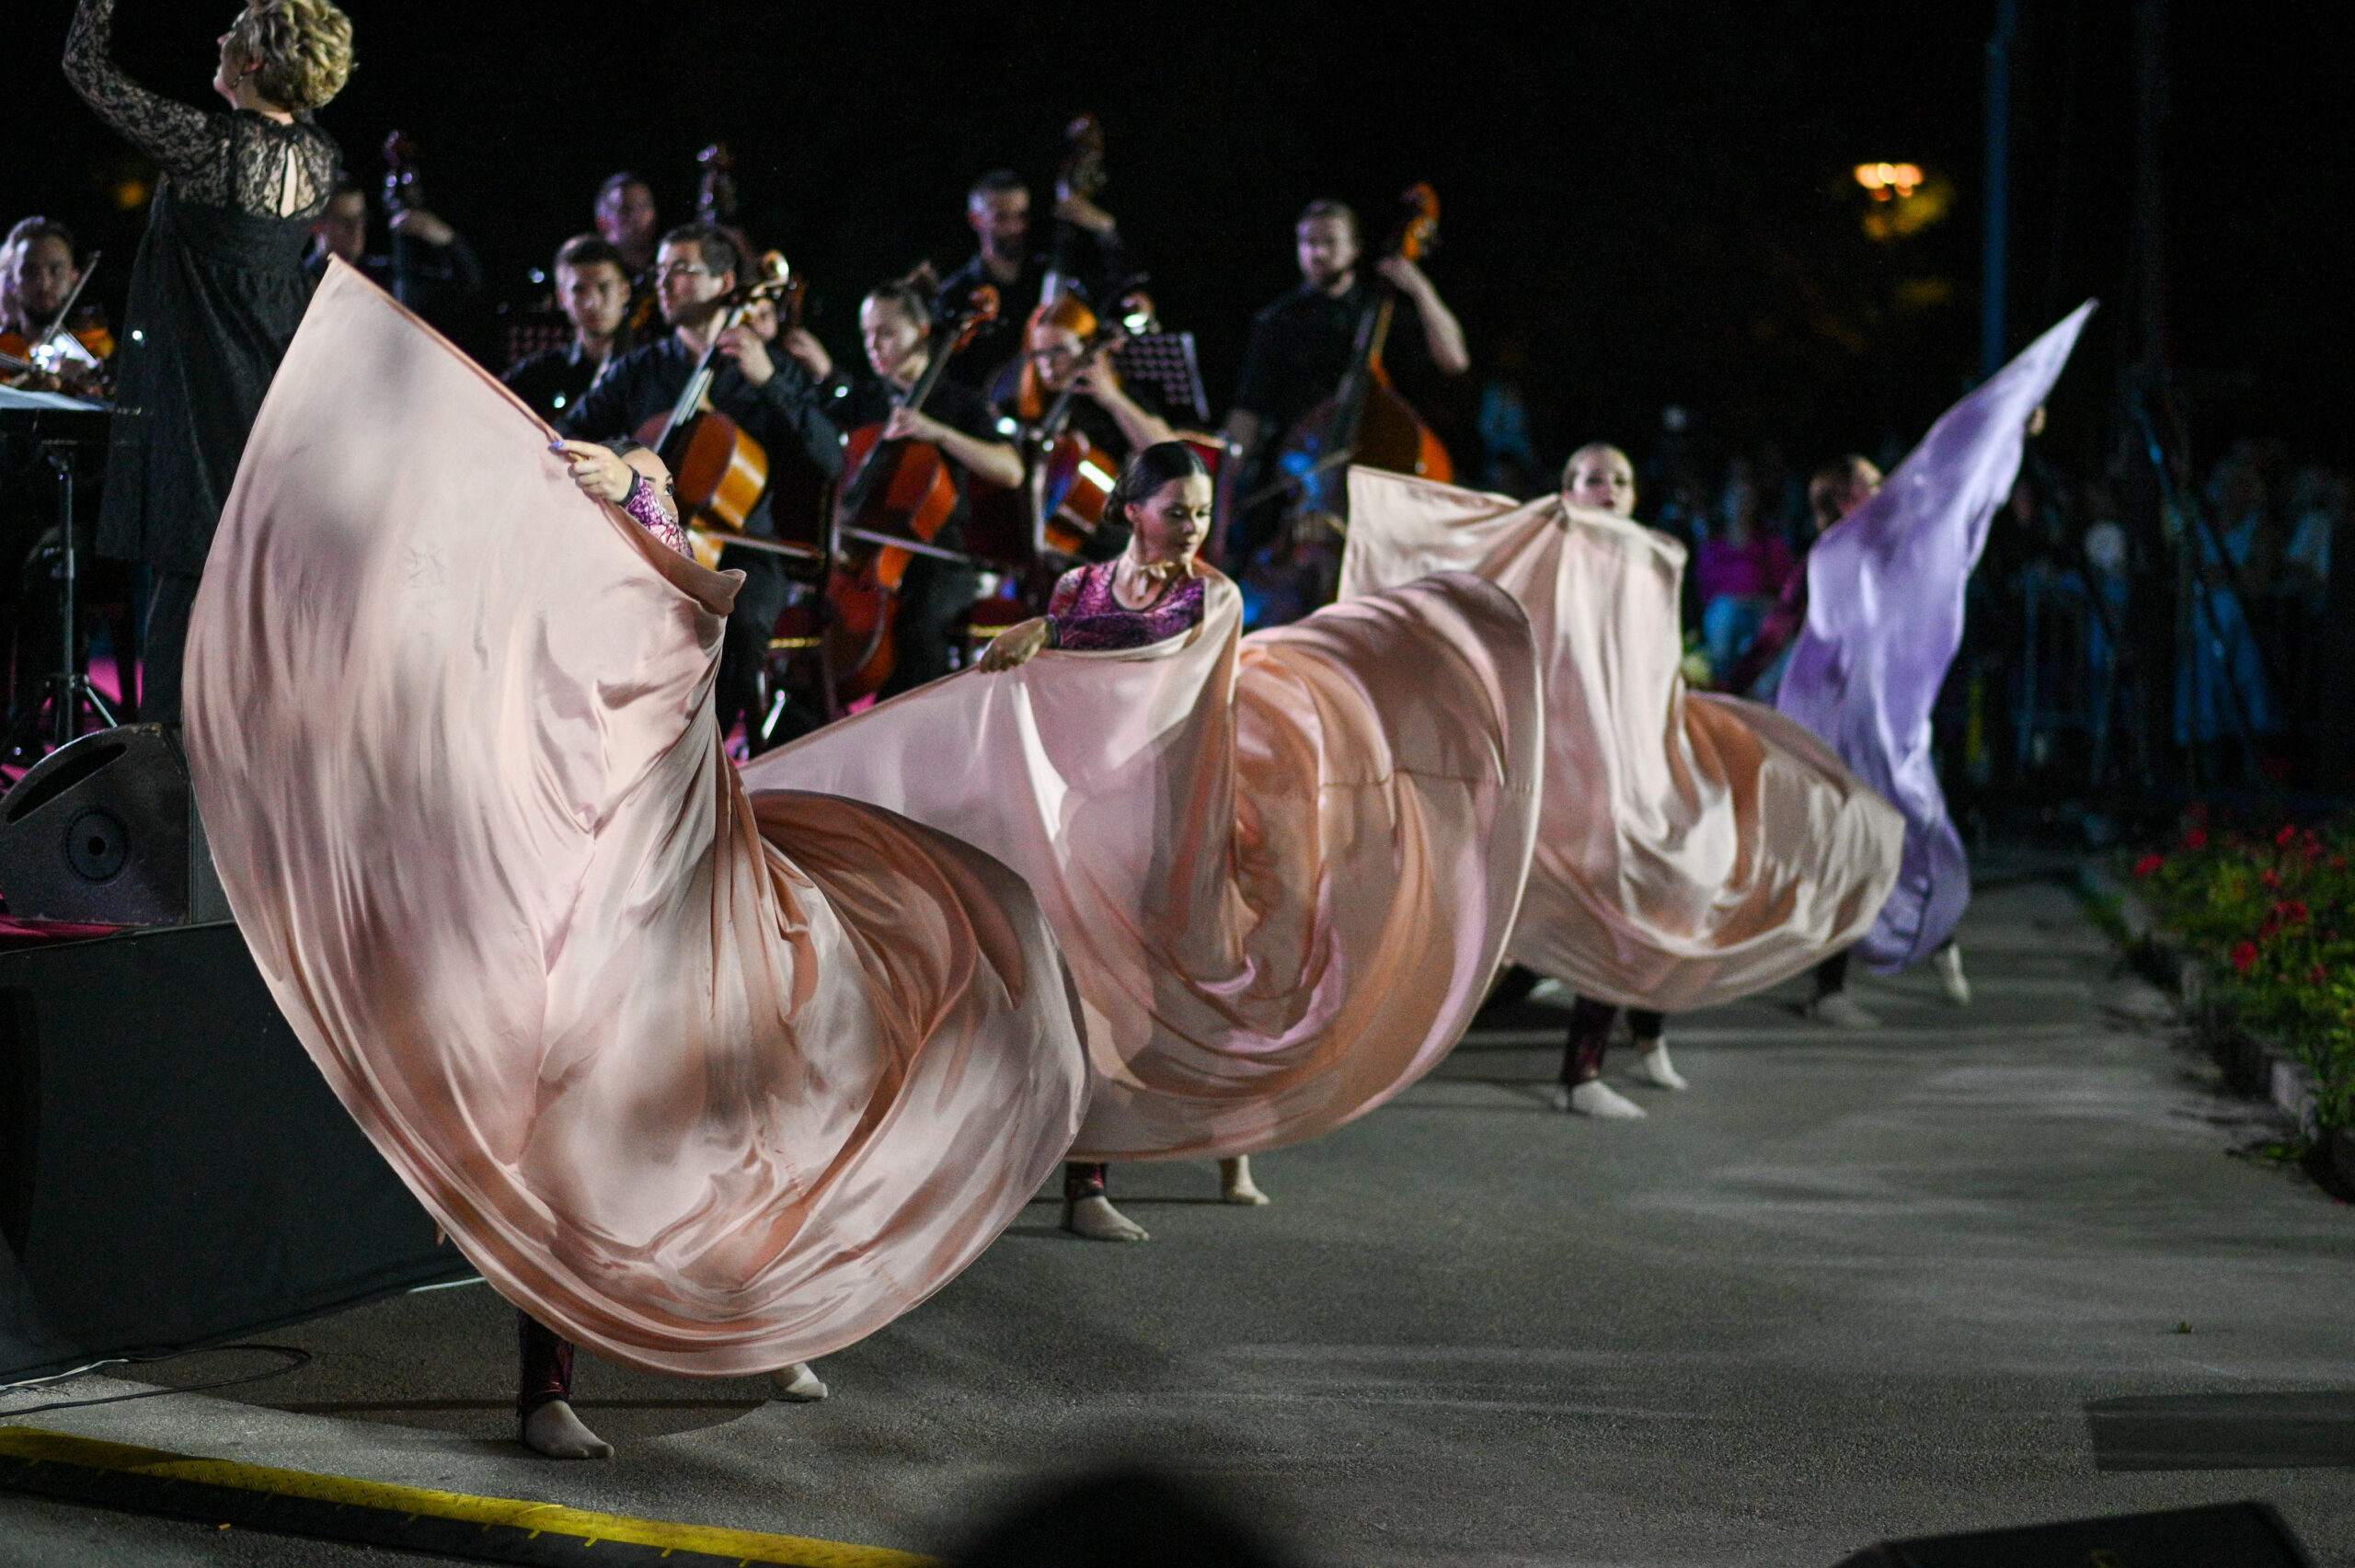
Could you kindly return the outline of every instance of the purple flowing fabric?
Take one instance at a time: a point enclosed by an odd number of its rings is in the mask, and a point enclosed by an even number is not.
[[[1966,853],[1947,812],[1931,752],[1931,710],[1961,639],[1967,581],[1982,553],[1992,517],[2010,494],[2023,453],[2026,423],[2055,383],[2094,304],[2089,301],[2032,344],[2004,370],[1946,413],[1870,501],[1819,540],[1808,556],[1809,613],[1779,687],[1775,705],[1830,744],[1850,769],[1900,809],[1907,823],[1899,881],[1856,952],[1872,967],[1888,973],[1920,960],[1950,938],[1970,899]]]
[[[748,795],[721,749],[711,695],[724,619],[741,575],[709,572],[576,488],[526,406],[353,270],[332,264],[265,402],[209,559],[189,637],[187,740],[194,786],[231,908],[276,1001],[345,1106],[470,1262],[511,1301],[596,1353],[649,1371],[739,1376],[821,1356],[872,1333],[948,1281],[1009,1224],[1070,1145],[1084,1106],[1086,1065],[1065,970],[1040,905],[1012,871],[967,844],[874,807],[810,795]]]

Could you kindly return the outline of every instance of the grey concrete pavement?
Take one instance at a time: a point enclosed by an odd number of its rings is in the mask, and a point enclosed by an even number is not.
[[[2355,1564],[2355,1471],[2344,1468],[2102,1470],[2086,1404],[2122,1396],[2323,1392],[2355,1434],[2355,1213],[2283,1171],[2227,1155],[2263,1129],[2156,1017],[2156,997],[2115,971],[2110,948],[2055,885],[1984,888],[1962,936],[1979,1001],[1951,1010],[1926,973],[1854,984],[1889,1028],[1843,1036],[1794,1016],[1799,989],[1671,1022],[1689,1094],[1626,1086],[1650,1119],[1603,1125],[1548,1111],[1561,1014],[1529,1006],[1468,1040],[1430,1081],[1334,1137],[1258,1162],[1271,1208],[1223,1207],[1207,1165],[1115,1168],[1114,1196],[1155,1237],[1128,1248],[1063,1237],[1043,1200],[968,1274],[895,1326],[821,1366],[836,1396],[821,1406],[764,1404],[757,1382],[695,1384],[584,1364],[580,1404],[624,1452],[612,1464],[551,1464],[511,1446],[512,1316],[481,1286],[408,1297],[269,1336],[316,1354],[304,1372],[233,1391],[42,1415],[30,1424],[224,1458],[669,1518],[933,1550],[1025,1479],[1137,1454],[1208,1479],[1324,1562],[1826,1564],[1873,1539],[2252,1496],[2275,1500],[2325,1563]],[[387,1562],[386,1554],[253,1540],[0,1497],[0,1563],[68,1561],[42,1542],[104,1540],[109,1562]]]

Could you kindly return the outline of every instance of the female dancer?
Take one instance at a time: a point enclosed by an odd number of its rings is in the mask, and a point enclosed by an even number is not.
[[[310,118],[339,92],[353,65],[350,21],[329,0],[252,0],[221,39],[213,86],[231,112],[209,112],[152,94],[128,79],[109,57],[115,0],[80,0],[66,44],[64,73],[94,109],[163,169],[131,278],[98,544],[102,554],[147,565],[151,573],[139,715],[149,721],[179,721],[182,651],[197,586],[253,419],[312,294],[302,259],[314,221],[331,196],[339,162],[335,143]]]
[[[980,668],[907,694],[754,760],[744,775],[753,787],[811,789],[881,805],[972,843],[1013,865],[1049,910],[1087,1022],[1092,1104],[1072,1150],[1070,1224],[1081,1233],[1135,1239],[1095,1187],[1098,1161],[1220,1159],[1230,1199],[1256,1201],[1241,1158],[1316,1136],[1373,1108],[1428,1071],[1460,1038],[1500,961],[1534,830],[1539,735],[1536,675],[1525,616],[1496,588],[1456,573],[1242,638],[1240,592],[1193,555],[1207,525],[1212,490],[1189,448],[1161,442],[1133,456],[1116,487],[1135,537],[1120,557],[1066,576],[1047,617],[1007,629]]]
[[[541,1451],[585,1457],[603,1448],[563,1404],[568,1342],[645,1371],[718,1378],[784,1372],[792,1396],[809,1361],[871,1333],[936,1290],[997,1237],[1072,1146],[1085,1105],[1087,1061],[1051,928],[1019,876],[971,846],[870,806],[803,795],[747,795],[723,750],[709,694],[736,580],[677,553],[652,456],[570,445],[553,462],[544,423],[349,266],[331,264],[252,436],[190,624],[187,732],[191,777],[231,908],[279,1006],[354,1119],[466,1257],[527,1318],[524,1434]]]
[[[1212,478],[1199,453],[1183,442],[1166,441],[1145,446],[1126,464],[1105,509],[1106,524],[1127,531],[1127,547],[1113,560],[1073,569],[1057,581],[1047,615],[1015,624],[994,639],[982,656],[979,668],[991,674],[1021,667],[1043,648],[1096,651],[1137,648],[1179,636],[1202,623],[1205,587],[1194,559],[1210,526],[1214,499]],[[1149,1233],[1109,1203],[1105,1162],[1071,1162],[1066,1164],[1064,1228],[1086,1238],[1109,1241],[1145,1241]],[[1246,1155],[1220,1161],[1222,1197],[1227,1203],[1255,1206],[1269,1201],[1254,1185]]]
[[[2012,492],[2028,435],[2040,428],[2042,403],[2064,366],[2091,307],[2089,303],[2061,322],[1941,418],[1885,484],[1815,543],[1809,555],[1807,616],[1775,692],[1775,706],[1819,736],[1904,816],[1902,867],[1894,890],[1856,947],[1867,966],[1888,973],[1933,956],[1950,999],[1969,997],[1952,937],[1970,898],[1968,857],[1947,814],[1931,750],[1930,708],[1960,643],[1966,589],[1994,513]],[[1846,1002],[1835,988],[1827,1000]]]
[[[1642,1077],[1664,1087],[1680,1082],[1661,1047],[1661,1013],[1732,1000],[1782,980],[1852,943],[1868,927],[1896,875],[1902,821],[1809,732],[1766,707],[1685,690],[1679,602],[1685,553],[1673,538],[1632,523],[1636,478],[1623,453],[1594,445],[1574,454],[1560,495],[1522,505],[1404,476],[1353,470],[1344,598],[1391,589],[1432,572],[1468,569],[1505,589],[1527,610],[1545,668],[1546,757],[1541,835],[1510,951],[1516,963],[1568,986],[1576,995],[1556,1104],[1575,1113],[1626,1119],[1643,1113],[1599,1078],[1614,1011],[1631,1009],[1631,1032],[1647,1047]]]

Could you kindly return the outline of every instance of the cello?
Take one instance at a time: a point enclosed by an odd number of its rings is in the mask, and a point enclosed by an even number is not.
[[[709,403],[709,393],[718,370],[720,337],[740,324],[757,301],[780,299],[797,282],[783,256],[771,251],[761,259],[759,279],[722,297],[720,317],[707,349],[669,414],[648,420],[636,433],[638,440],[655,450],[674,475],[674,491],[682,521],[691,531],[740,536],[768,486],[770,461],[762,444]],[[822,558],[816,549],[780,549],[785,553]]]
[[[1333,397],[1304,414],[1286,434],[1276,460],[1281,477],[1246,505],[1288,490],[1287,533],[1297,544],[1347,530],[1347,469],[1354,464],[1450,483],[1453,476],[1452,459],[1430,429],[1394,388],[1382,357],[1396,307],[1396,288],[1384,280],[1358,324],[1350,362]],[[1408,214],[1385,248],[1385,255],[1419,262],[1436,245],[1440,201],[1430,184],[1419,182],[1403,195]]]
[[[1034,550],[1075,555],[1101,523],[1104,510],[1120,471],[1120,463],[1068,425],[1075,398],[1084,395],[1079,381],[1089,366],[1109,358],[1134,335],[1159,330],[1149,297],[1132,292],[1122,299],[1116,315],[1103,323],[1084,342],[1070,382],[1054,398],[1029,434],[1031,450],[1028,453]]]
[[[932,543],[955,513],[959,492],[942,452],[927,442],[882,439],[882,424],[861,426],[845,439],[844,476],[834,496],[833,524],[836,561],[829,578],[825,654],[837,702],[851,702],[881,689],[893,669],[892,627],[898,590],[908,566],[917,553],[962,563],[969,555]],[[919,412],[941,381],[951,357],[999,313],[998,291],[983,284],[948,320],[936,324],[928,338],[926,366],[900,406]]]

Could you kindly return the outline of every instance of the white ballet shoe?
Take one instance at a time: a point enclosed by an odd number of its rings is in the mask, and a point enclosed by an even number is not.
[[[1846,996],[1844,992],[1836,991],[1816,997],[1805,1009],[1804,1017],[1842,1029],[1867,1030],[1879,1027],[1881,1023],[1878,1017]]]
[[[1672,1066],[1664,1036],[1652,1042],[1641,1055],[1631,1071],[1635,1077],[1658,1088],[1671,1091],[1684,1091],[1690,1088],[1689,1082]]]
[[[1648,1113],[1597,1079],[1585,1081],[1575,1086],[1557,1086],[1554,1098],[1555,1109],[1601,1119],[1642,1120]]]
[[[1933,962],[1945,996],[1949,1002],[1958,1006],[1969,1006],[1971,1001],[1971,989],[1963,969],[1959,945],[1950,942],[1934,952]]]
[[[825,1401],[831,1393],[828,1385],[817,1377],[809,1363],[800,1361],[772,1374],[773,1398],[788,1402],[814,1402]]]
[[[1075,1200],[1067,1200],[1063,1229],[1086,1239],[1109,1242],[1143,1242],[1149,1240],[1149,1232],[1117,1210],[1104,1195],[1097,1194]]]
[[[539,1406],[523,1418],[520,1436],[524,1445],[545,1457],[562,1459],[601,1459],[613,1458],[615,1449],[586,1426],[566,1401],[558,1400]]]
[[[1265,1206],[1271,1201],[1253,1182],[1247,1157],[1236,1157],[1219,1161],[1222,1201],[1228,1204],[1246,1206]]]

